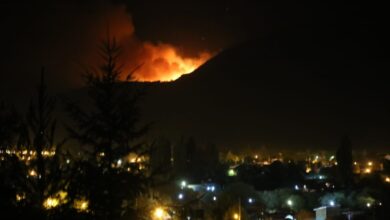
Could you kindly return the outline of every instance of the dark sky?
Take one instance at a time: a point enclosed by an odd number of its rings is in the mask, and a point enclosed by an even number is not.
[[[376,3],[354,1],[350,3],[346,1],[294,1],[222,0],[207,1],[203,0],[193,0],[183,1],[177,0],[155,1],[148,0],[80,1],[65,0],[32,2],[4,0],[0,4],[0,19],[2,30],[0,38],[3,43],[3,53],[7,58],[0,60],[4,72],[13,72],[13,74],[1,74],[2,87],[16,92],[21,83],[33,80],[37,73],[40,66],[45,65],[52,74],[57,87],[66,87],[73,84],[78,75],[73,72],[80,71],[79,64],[84,63],[93,56],[94,50],[105,31],[107,17],[120,17],[110,21],[112,26],[120,19],[127,19],[119,16],[113,7],[125,6],[132,18],[133,28],[138,39],[142,41],[161,42],[171,44],[185,54],[195,54],[205,50],[216,53],[238,43],[279,31],[287,31],[300,32],[304,35],[312,35],[330,44],[350,44],[352,49],[358,50],[362,47],[379,48],[385,41],[385,7]],[[113,36],[123,34],[114,30]],[[374,51],[368,56],[376,56],[378,52]]]
[[[41,65],[47,68],[50,87],[56,92],[64,92],[81,85],[79,75],[84,65],[95,64],[96,52],[95,48],[106,33],[108,19],[112,34],[119,38],[127,51],[137,51],[150,41],[157,48],[161,48],[161,44],[168,44],[187,56],[195,56],[201,52],[206,51],[214,55],[237,45],[249,45],[262,39],[281,38],[294,53],[300,59],[288,59],[296,65],[304,63],[324,72],[325,77],[319,79],[323,85],[327,83],[341,85],[342,90],[353,91],[351,96],[358,104],[363,92],[359,93],[357,88],[364,83],[366,77],[368,86],[364,86],[364,101],[376,96],[376,104],[385,102],[387,93],[384,88],[387,82],[386,71],[379,70],[387,63],[384,57],[387,41],[385,17],[387,12],[385,6],[369,1],[331,1],[219,0],[173,0],[157,1],[147,0],[79,1],[73,0],[42,1],[38,3],[30,1],[5,1],[0,2],[0,18],[2,50],[0,81],[0,98],[13,101],[17,104],[28,100],[37,80]],[[378,144],[382,147],[387,143],[385,136],[387,127],[382,125],[372,127],[370,133],[381,133],[374,138],[386,140]],[[249,67],[256,62],[255,58],[248,61],[244,53],[243,56],[235,56],[239,63]],[[334,63],[318,62],[305,53],[313,53],[325,59],[332,57]],[[345,67],[344,63],[361,68],[353,63],[367,67],[369,73]],[[219,82],[212,81],[214,87],[218,88],[218,84],[227,84],[223,74],[217,74]],[[139,53],[128,52],[126,56],[136,60],[132,64],[141,59]],[[377,117],[386,120],[386,105],[379,105],[381,115]],[[239,75],[234,78],[239,88],[245,87]],[[258,71],[248,71],[244,74],[258,74]],[[271,50],[279,57],[284,58],[278,51]],[[347,81],[354,74],[355,79],[353,83]],[[302,81],[312,82],[303,77]],[[346,71],[340,71],[344,67]]]

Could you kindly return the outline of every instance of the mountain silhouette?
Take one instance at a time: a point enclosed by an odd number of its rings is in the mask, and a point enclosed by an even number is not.
[[[379,48],[364,42],[358,47],[346,40],[327,42],[325,37],[318,38],[300,33],[290,35],[277,34],[246,42],[221,52],[191,74],[184,75],[176,81],[167,83],[141,83],[146,87],[147,94],[142,104],[144,118],[156,122],[151,135],[162,135],[174,138],[182,136],[193,136],[200,140],[215,142],[218,146],[236,149],[249,147],[272,146],[284,148],[328,148],[337,146],[339,137],[346,133],[356,139],[357,147],[377,146],[383,147],[390,142],[382,137],[388,130],[388,107],[387,103],[388,92],[386,88],[387,78],[383,71],[384,63],[380,58]]]

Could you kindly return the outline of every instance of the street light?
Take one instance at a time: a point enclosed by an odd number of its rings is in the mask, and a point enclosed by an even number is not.
[[[287,204],[290,208],[293,204],[293,203],[291,199],[290,199],[288,201],[287,199]]]
[[[180,186],[181,184],[181,188],[185,188],[187,186],[187,182],[183,180],[183,182],[182,180]]]
[[[239,219],[239,214],[238,213],[234,213],[233,215],[233,219]]]
[[[181,200],[182,200],[184,196],[181,192],[178,196],[178,199]]]
[[[163,208],[159,207],[157,207],[153,212],[153,217],[156,219],[163,219],[166,214]]]

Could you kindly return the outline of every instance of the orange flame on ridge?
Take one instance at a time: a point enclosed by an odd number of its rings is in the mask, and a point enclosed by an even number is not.
[[[137,66],[141,66],[133,74],[133,80],[146,82],[147,81],[172,81],[177,79],[181,76],[192,72],[212,57],[211,53],[207,52],[201,52],[196,56],[189,57],[187,56],[183,56],[175,46],[165,43],[154,43],[138,39],[135,34],[135,28],[131,16],[126,12],[126,8],[123,6],[110,6],[109,20],[111,36],[115,36],[119,44],[122,48],[122,56],[121,60],[124,65],[123,70],[124,75]]]
[[[135,29],[131,15],[126,10],[125,5],[111,5],[108,7],[97,8],[95,13],[88,15],[89,19],[86,25],[87,31],[89,37],[85,39],[85,44],[91,44],[89,39],[97,36],[101,39],[107,39],[107,28],[109,28],[109,36],[115,38],[118,44],[121,48],[121,53],[119,62],[123,65],[122,72],[122,78],[125,79],[129,72],[139,65],[140,67],[133,74],[133,80],[145,82],[166,81],[172,81],[177,79],[184,74],[190,73],[203,64],[213,56],[208,52],[201,52],[194,56],[184,56],[176,46],[166,43],[155,43],[138,39],[135,33]],[[97,61],[92,59],[88,62],[93,63]],[[87,47],[85,50],[96,51]],[[86,54],[85,57],[91,57],[90,54]]]
[[[142,66],[134,74],[134,79],[138,81],[172,81],[177,79],[184,74],[188,74],[192,72],[211,58],[211,54],[207,52],[201,52],[198,56],[192,57],[187,57],[181,56],[175,47],[169,44],[165,44],[161,43],[157,44],[153,44],[148,42],[143,44],[141,55],[137,57],[138,62],[141,61]]]

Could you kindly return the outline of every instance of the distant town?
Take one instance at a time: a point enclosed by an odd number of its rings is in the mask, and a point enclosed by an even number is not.
[[[218,152],[214,146],[206,148],[197,146],[194,139],[183,139],[180,143],[173,145],[166,140],[158,140],[149,146],[152,150],[150,156],[137,155],[133,153],[117,159],[112,165],[115,169],[119,169],[128,172],[142,171],[151,174],[152,170],[163,168],[162,172],[153,177],[153,185],[148,189],[149,193],[137,198],[137,207],[143,209],[149,209],[152,219],[217,219],[218,216],[224,219],[338,219],[385,219],[386,211],[383,206],[390,201],[386,194],[381,193],[381,189],[387,193],[390,186],[390,154],[379,153],[368,155],[363,151],[354,153],[353,168],[353,188],[349,189],[343,184],[337,167],[338,163],[335,152],[326,151],[310,152],[291,152],[268,154],[263,154],[261,150],[248,153]],[[28,165],[36,159],[37,151],[24,149],[11,148],[0,151],[0,160],[4,161],[13,157]],[[66,203],[67,197],[67,191],[60,191],[44,200],[44,207],[48,210],[55,209]],[[89,200],[74,200],[73,208],[81,212],[89,212]],[[55,156],[56,152],[49,149],[40,152],[48,161]],[[15,193],[15,201],[22,204],[27,198],[25,192]],[[25,172],[27,178],[40,178],[37,170],[31,169]],[[73,160],[70,156],[61,162],[61,166],[73,167]],[[102,158],[106,155],[102,152],[97,155]]]

